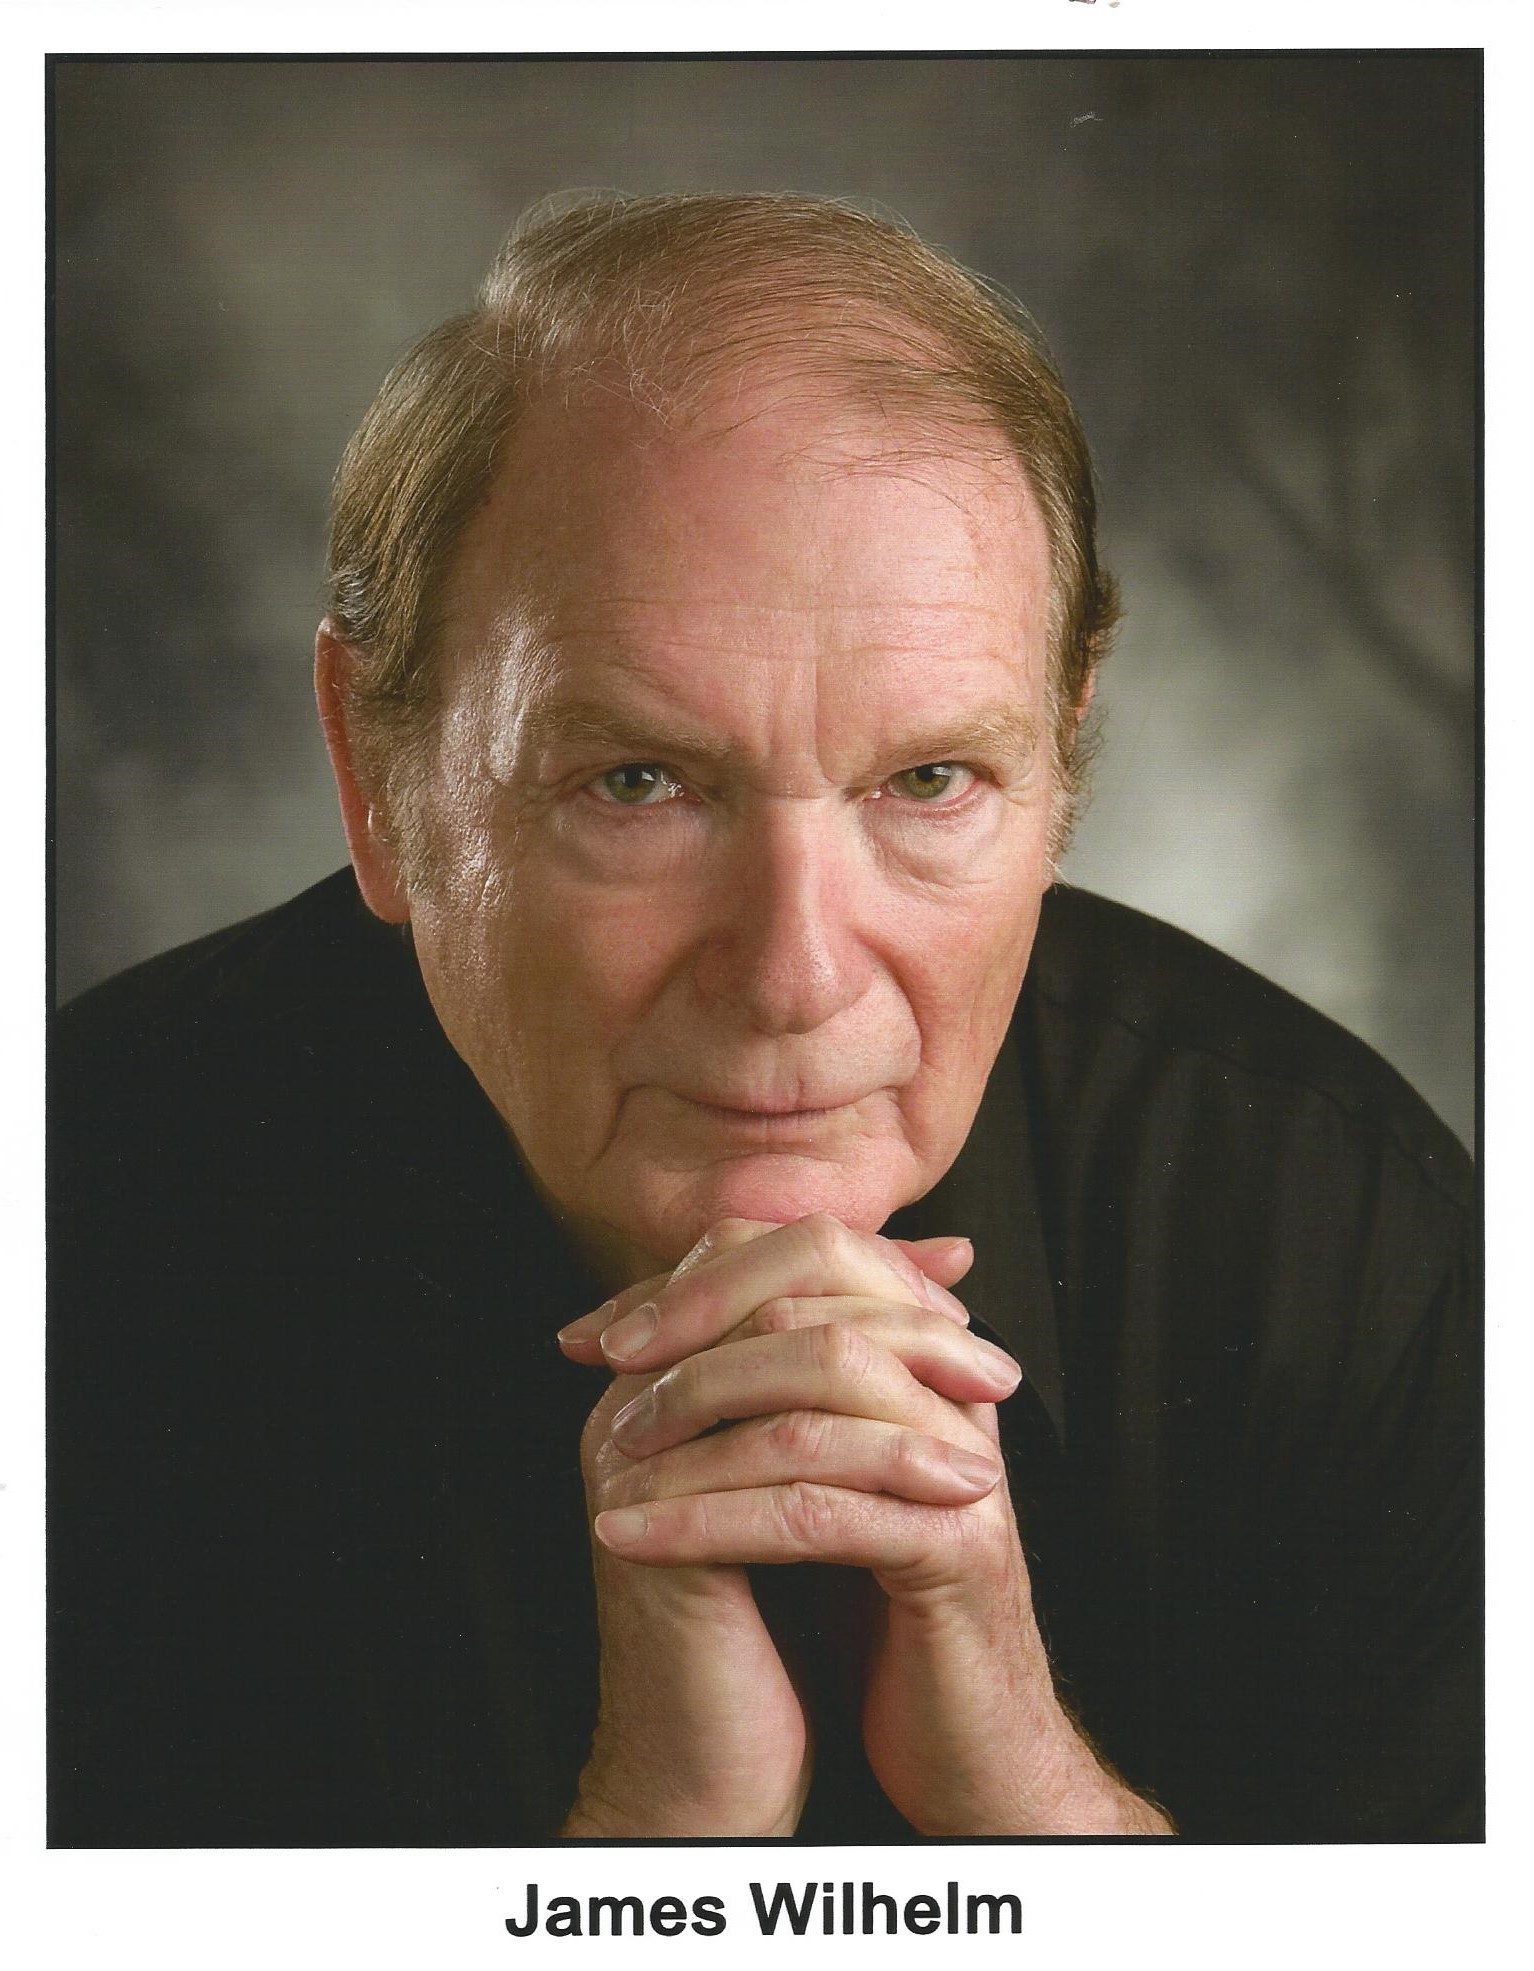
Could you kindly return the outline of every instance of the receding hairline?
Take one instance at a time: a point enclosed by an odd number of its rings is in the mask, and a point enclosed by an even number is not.
[[[443,572],[434,663],[444,665],[463,660],[462,631],[475,610],[468,589],[470,563],[493,542],[498,510],[529,461],[518,452],[574,418],[570,452],[586,446],[593,461],[657,447],[723,449],[754,425],[770,425],[785,409],[810,412],[803,440],[783,443],[775,455],[781,465],[836,477],[913,478],[961,506],[957,493],[935,485],[924,468],[960,464],[1017,494],[1019,523],[1043,548],[1047,594],[1059,580],[1048,525],[1036,487],[1005,430],[995,423],[947,416],[942,403],[885,417],[833,367],[805,359],[781,368],[759,353],[738,392],[697,393],[684,413],[668,416],[650,404],[628,400],[612,375],[597,374],[528,402],[499,445],[496,468],[462,527],[453,555]],[[546,527],[516,533],[512,561],[497,568],[508,612],[532,618],[557,584],[546,579],[559,557],[558,535]],[[760,400],[749,404],[744,391],[754,385]]]
[[[395,367],[348,449],[337,476],[330,565],[331,621],[359,656],[347,688],[348,720],[383,813],[406,821],[434,719],[447,577],[475,515],[494,486],[523,409],[546,390],[567,391],[616,359],[621,393],[671,418],[700,390],[770,347],[779,363],[828,372],[892,421],[1009,457],[1033,496],[1048,544],[1050,708],[1064,784],[1075,790],[1093,746],[1077,733],[1093,669],[1108,649],[1118,612],[1114,583],[1095,557],[1095,492],[1084,434],[1041,333],[1017,300],[886,213],[804,195],[708,194],[644,197],[577,193],[542,202],[519,221],[482,287],[476,308],[435,328]],[[808,308],[819,325],[810,345],[799,332]]]

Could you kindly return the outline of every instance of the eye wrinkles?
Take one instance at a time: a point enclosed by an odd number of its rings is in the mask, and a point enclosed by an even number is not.
[[[740,740],[692,727],[684,720],[662,722],[600,701],[551,700],[529,710],[521,726],[519,751],[540,776],[555,779],[580,770],[579,754],[606,756],[608,766],[593,758],[589,766],[603,774],[639,768],[676,779],[687,778],[709,785],[748,776],[759,763],[753,750]],[[946,766],[985,771],[1004,786],[1024,777],[1040,750],[1037,726],[1022,708],[1003,704],[878,740],[844,777],[845,786],[871,792],[891,780]],[[931,799],[934,790],[913,785],[904,792],[912,800]]]

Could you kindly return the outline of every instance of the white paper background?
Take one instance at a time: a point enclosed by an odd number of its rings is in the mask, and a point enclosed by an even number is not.
[[[0,1220],[9,1273],[0,1397],[0,1634],[0,1949],[15,1966],[448,1965],[466,1967],[613,1952],[613,1941],[512,1940],[502,1927],[535,1879],[546,1893],[723,1894],[731,1919],[723,1937],[623,1940],[624,1963],[769,1960],[792,1948],[859,1962],[951,1959],[1220,1967],[1498,1965],[1525,1961],[1529,1649],[1527,1427],[1521,1421],[1534,1307],[1518,1235],[1528,1217],[1526,1123],[1534,1097],[1524,995],[1529,899],[1527,608],[1515,586],[1527,557],[1527,319],[1529,62],[1518,0],[1459,4],[1173,4],[1173,0],[1016,0],[1009,6],[584,7],[577,14],[513,7],[14,5],[0,7],[0,123],[8,265],[5,523],[10,715],[5,731],[7,1007],[3,1077],[8,1122]],[[42,51],[554,50],[1103,47],[1362,47],[1487,46],[1489,272],[1487,586],[1487,1171],[1492,1409],[1491,1836],[1486,1849],[1097,1847],[853,1849],[46,1853],[43,1844],[41,1033],[43,1017]],[[1016,1889],[1026,1910],[1022,1938],[763,1939],[756,1935],[747,1882],[866,1879],[900,1896],[958,1879],[965,1890]]]

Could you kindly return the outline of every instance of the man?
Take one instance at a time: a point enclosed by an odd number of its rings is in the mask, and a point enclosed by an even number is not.
[[[544,1835],[945,1835],[1466,1836],[1476,1829],[1475,1390],[1468,1177],[1460,1151],[1381,1062],[1272,988],[1165,928],[1051,886],[1081,770],[1080,726],[1113,619],[1083,438],[1048,359],[1001,302],[896,228],[811,200],[600,201],[535,222],[509,244],[475,313],[435,330],[389,380],[342,462],[316,683],[355,875],[102,989],[67,1017],[55,1177],[53,1839],[71,1841],[507,1841]]]

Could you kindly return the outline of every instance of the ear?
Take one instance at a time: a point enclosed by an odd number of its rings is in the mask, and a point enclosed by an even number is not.
[[[396,856],[378,813],[358,779],[346,719],[347,687],[356,661],[354,651],[339,637],[328,617],[318,628],[315,651],[315,689],[320,721],[337,787],[351,862],[362,894],[369,908],[386,923],[403,924],[410,919],[409,901]]]

